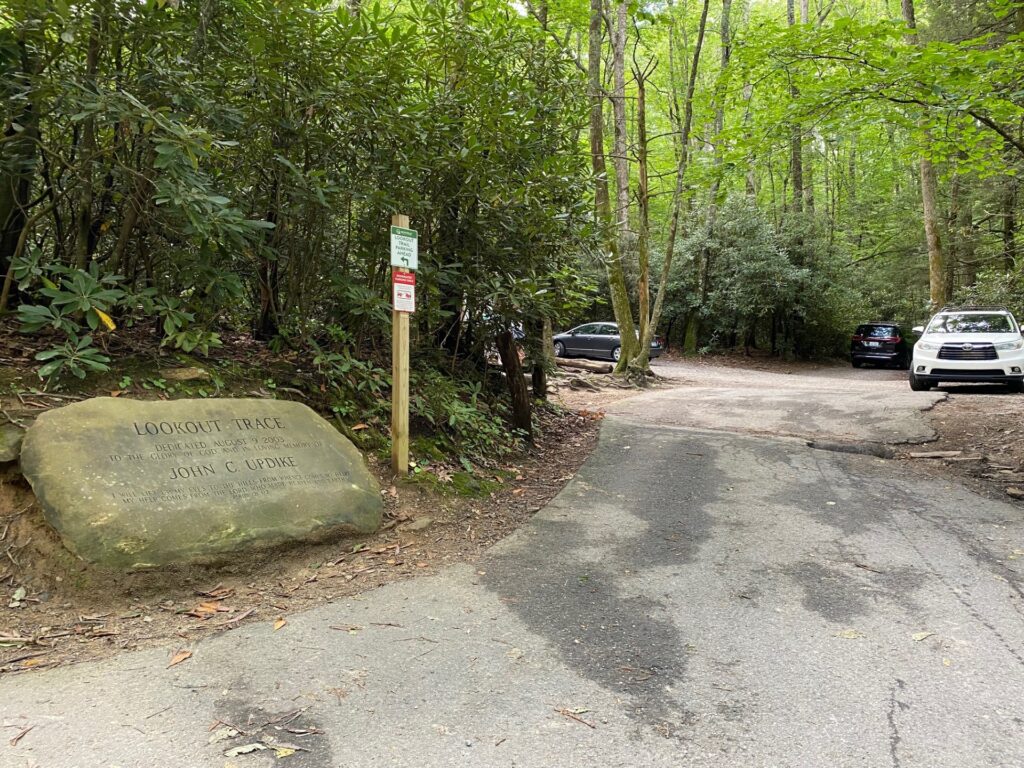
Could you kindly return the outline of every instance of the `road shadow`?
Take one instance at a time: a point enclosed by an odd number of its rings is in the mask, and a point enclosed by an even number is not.
[[[670,690],[684,678],[689,642],[680,628],[687,625],[686,616],[672,616],[665,603],[654,595],[658,585],[655,578],[648,579],[649,570],[691,562],[711,531],[713,520],[694,500],[711,498],[723,479],[707,468],[715,466],[714,450],[678,431],[642,429],[611,421],[605,425],[600,445],[576,478],[513,542],[492,552],[483,565],[486,575],[482,581],[534,632],[548,641],[571,670],[613,692],[629,697],[628,717],[665,735],[675,735],[691,718]]]

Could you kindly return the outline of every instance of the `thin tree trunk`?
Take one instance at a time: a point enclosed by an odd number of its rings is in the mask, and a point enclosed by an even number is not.
[[[948,302],[950,297],[950,288],[948,284],[946,262],[941,243],[939,217],[937,201],[937,180],[933,164],[929,159],[921,157],[920,165],[921,187],[925,233],[928,252],[930,285],[930,298],[932,306],[937,308]]]
[[[648,338],[648,328],[651,321],[650,310],[650,213],[649,208],[650,198],[648,168],[648,144],[646,120],[646,81],[647,73],[637,67],[634,72],[637,89],[636,113],[638,184],[637,196],[638,206],[638,231],[637,246],[639,275],[638,280],[638,317],[639,321],[638,334],[641,341],[630,363],[632,369],[645,373],[649,367],[649,342],[645,344],[643,340]]]
[[[589,29],[588,72],[588,92],[590,104],[589,133],[592,167],[595,183],[595,208],[597,219],[603,233],[604,253],[613,309],[621,331],[632,336],[634,328],[618,236],[612,214],[604,146],[604,92],[601,75],[603,43],[603,0],[591,0],[591,11]]]
[[[794,122],[790,127],[790,175],[792,186],[792,198],[793,214],[802,214],[803,206],[803,191],[802,144],[801,127]],[[796,25],[794,0],[787,0],[787,16],[788,24],[791,28]],[[791,100],[795,101],[799,96],[799,90],[792,82],[789,88]]]
[[[1016,229],[1016,200],[1019,187],[1019,180],[1015,175],[1006,178],[1003,188],[1002,209],[1002,225],[1001,230],[1003,259],[1006,270],[1013,270],[1016,264],[1017,258]]]
[[[814,165],[813,161],[814,155],[813,149],[814,134],[813,128],[809,133],[808,137],[809,151],[805,152],[801,149],[801,180],[804,209],[809,213],[813,214],[815,208],[813,178]],[[811,23],[809,8],[809,0],[801,0],[801,24],[806,25]],[[822,20],[816,19],[816,26],[820,28]]]
[[[709,193],[709,199],[705,225],[706,239],[699,256],[698,273],[698,290],[701,308],[706,305],[710,290],[711,250],[706,243],[714,231],[717,219],[721,181],[724,168],[724,161],[722,153],[721,138],[724,127],[724,111],[725,93],[720,87],[716,96],[716,105],[714,123],[715,141],[714,173]],[[724,78],[731,55],[730,21],[732,0],[723,0],[720,28],[720,83]],[[694,332],[700,332],[698,327]]]
[[[547,400],[547,379],[549,367],[553,368],[553,350],[548,343],[550,326],[550,321],[538,317],[531,320],[528,337],[530,344],[531,374],[531,386],[533,398],[539,400]]]
[[[693,103],[700,60],[705,34],[710,0],[703,0],[698,32],[689,74],[682,123],[678,128],[681,149],[677,168],[665,254],[662,264],[659,286],[646,335],[641,341],[641,345],[648,350],[661,317],[670,272],[674,254],[683,197],[685,175],[688,165],[688,146],[693,116]]]
[[[613,255],[615,263],[609,271],[609,281],[611,285],[613,305],[621,339],[621,356],[616,368],[617,373],[623,372],[637,351],[637,332],[632,313],[622,260],[629,246],[630,229],[629,225],[630,187],[626,121],[625,64],[626,31],[628,20],[628,5],[626,0],[618,0],[612,31],[612,57],[613,91],[611,100],[613,109],[613,160],[616,182],[615,232],[618,243],[617,253]]]
[[[920,159],[920,175],[923,215],[929,266],[930,299],[932,307],[936,309],[949,301],[950,295],[950,286],[948,285],[946,264],[941,242],[937,197],[937,181],[934,167],[930,159],[923,155]],[[901,0],[902,15],[909,31],[906,37],[907,44],[919,47],[913,0]]]
[[[953,293],[957,285],[957,275],[962,272],[963,254],[963,238],[959,226],[962,215],[962,179],[959,170],[954,170],[949,188],[949,207],[947,217],[947,230],[949,234],[947,259],[946,264],[946,280],[949,286],[950,293]]]
[[[75,266],[80,269],[84,269],[93,251],[93,206],[94,200],[93,177],[93,165],[98,149],[95,115],[91,114],[83,120],[82,135],[82,150],[79,170],[81,195],[75,220]],[[98,90],[97,77],[102,38],[110,10],[108,2],[95,7],[92,19],[85,66],[85,79],[89,90]]]

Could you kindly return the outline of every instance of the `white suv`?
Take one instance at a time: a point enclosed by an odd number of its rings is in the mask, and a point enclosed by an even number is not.
[[[1007,309],[1000,307],[971,307],[957,308],[945,307],[933,317],[926,328],[916,327],[913,331],[923,334],[914,346],[909,376],[910,387],[915,391],[924,391],[941,382],[987,382],[1005,385],[1015,392],[1024,392],[1024,342],[1019,325]]]

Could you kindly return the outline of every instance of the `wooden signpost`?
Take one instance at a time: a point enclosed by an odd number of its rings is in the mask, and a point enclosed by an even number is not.
[[[409,228],[409,217],[404,215],[393,215],[391,230],[391,254],[393,297],[393,339],[392,360],[393,364],[392,409],[391,429],[392,433],[392,471],[400,477],[405,476],[409,468],[409,317],[415,310],[415,270],[418,265],[418,250],[417,233]]]

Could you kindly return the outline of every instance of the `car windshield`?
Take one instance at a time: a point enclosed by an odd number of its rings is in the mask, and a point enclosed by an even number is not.
[[[898,330],[895,326],[887,325],[881,325],[869,326],[865,325],[858,328],[856,334],[863,337],[874,338],[888,338],[900,336]]]
[[[1015,333],[1017,328],[1009,316],[1005,314],[965,313],[951,313],[938,315],[934,318],[928,328],[926,333],[947,334],[954,334]]]

